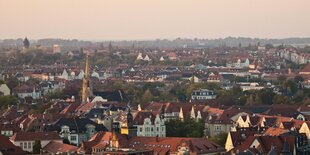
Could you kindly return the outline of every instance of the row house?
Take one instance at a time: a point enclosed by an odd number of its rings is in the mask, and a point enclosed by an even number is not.
[[[133,149],[137,150],[141,149],[154,150],[154,154],[158,154],[162,155],[169,154],[173,155],[184,154],[194,155],[195,154],[217,154],[224,153],[225,149],[213,142],[212,142],[206,138],[191,138],[171,137],[134,137],[130,139],[129,140],[129,148],[133,148]]]
[[[229,63],[226,64],[227,67],[242,68],[248,68],[250,64],[250,62],[248,58],[246,59],[237,59],[237,61]]]
[[[41,147],[45,147],[46,145],[52,141],[56,141],[60,143],[62,143],[63,140],[61,138],[56,132],[16,132],[10,139],[10,140],[14,145],[19,147],[23,149],[24,151],[29,152],[33,152],[33,147],[35,143],[36,140],[39,140],[41,144]]]
[[[215,92],[207,89],[201,89],[197,90],[193,90],[191,97],[191,100],[197,100],[202,101],[212,99],[216,99],[216,95],[217,96]]]
[[[81,79],[79,80],[83,79],[84,75],[84,71],[82,70],[79,72],[74,71],[68,72],[65,68],[62,73],[62,74],[58,77],[66,80]]]
[[[51,123],[59,118],[60,116],[56,114],[57,115],[47,114],[31,114],[27,115],[24,115],[19,118],[18,119],[19,126],[22,131],[43,131],[45,125]]]
[[[170,137],[143,137],[135,136],[131,138],[128,138],[122,134],[118,134],[114,132],[99,132],[88,141],[83,143],[79,150],[80,153],[89,154],[116,154],[116,152],[124,154],[157,154],[162,155],[169,154],[173,155],[182,154],[187,154],[191,155],[198,154],[214,154],[221,153],[225,152],[225,149],[217,144],[205,138],[192,138]]]
[[[288,135],[274,136],[264,135],[260,135],[258,136],[251,136],[246,139],[242,144],[237,146],[228,152],[227,154],[240,154],[240,153],[252,155],[259,154],[310,154],[308,142],[304,141],[304,136],[302,135]]]
[[[0,136],[0,154],[6,155],[5,154],[11,155],[10,154],[14,155],[12,154],[19,155],[24,155],[28,154],[19,147],[13,144],[8,137],[1,135]]]
[[[13,94],[17,95],[20,98],[24,99],[26,97],[31,97],[33,99],[37,99],[41,98],[42,92],[40,91],[42,91],[40,87],[35,85],[29,85],[24,83],[24,84],[21,85],[14,88],[13,90]]]
[[[20,131],[21,130],[18,126],[17,124],[0,124],[0,131],[1,135],[8,137],[14,136],[13,135],[13,134]]]
[[[46,125],[45,129],[46,131],[50,131],[57,132],[62,139],[67,139],[71,144],[79,146],[83,141],[86,141],[90,139],[96,132],[101,131],[107,131],[107,130],[104,125],[96,123],[87,118],[62,118],[57,121],[53,123]]]
[[[64,82],[60,80],[55,80],[57,81],[45,81],[40,83],[40,85],[42,89],[42,94],[45,94],[53,92],[64,89],[65,88],[65,84]]]
[[[164,119],[160,117],[160,115],[155,113],[144,111],[138,111],[132,116],[134,117],[133,122],[134,126],[138,127],[137,128],[137,136],[156,137],[156,136],[161,137],[166,137],[166,128]]]
[[[295,63],[298,64],[306,64],[310,62],[310,54],[304,53],[299,52],[293,49],[283,49],[278,51],[278,55],[282,58]]]
[[[247,82],[241,82],[237,84],[241,86],[240,87],[243,91],[256,90],[260,90],[264,88],[264,86],[260,86],[259,83],[251,82],[253,83]]]
[[[238,119],[241,116],[245,116],[249,114],[251,114],[251,112],[246,110],[243,110],[239,108],[233,107],[227,108],[229,109],[224,110],[222,114],[209,115],[206,119],[205,122],[205,127],[206,135],[211,136],[213,136],[222,133],[228,133],[233,127],[235,123]]]

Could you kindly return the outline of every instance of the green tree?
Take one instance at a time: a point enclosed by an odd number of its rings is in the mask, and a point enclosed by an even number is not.
[[[288,81],[284,82],[284,86],[290,93],[295,94],[298,90],[298,86],[295,82],[291,80],[286,80]]]
[[[5,107],[9,105],[16,105],[18,103],[18,99],[14,96],[8,95],[6,96],[0,96],[0,107]]]
[[[225,145],[227,138],[228,134],[223,132],[220,133],[211,137],[210,136],[210,140],[220,145],[220,146],[225,147]]]
[[[145,104],[151,102],[153,98],[153,96],[150,90],[148,89],[147,89],[142,96],[142,100],[141,98],[142,102],[142,104]]]
[[[203,120],[202,119],[198,120],[195,120],[187,117],[183,120],[185,121],[178,120],[180,119],[169,120],[166,124],[167,137],[203,137],[204,133],[204,126],[205,124]]]
[[[281,75],[277,77],[277,80],[281,86],[286,80],[287,78],[285,75]]]
[[[44,95],[45,98],[50,99],[65,99],[65,93],[64,95],[63,91],[56,91],[54,92],[50,92]]]
[[[17,78],[13,77],[11,78],[9,78],[6,83],[8,84],[6,85],[10,88],[11,92],[17,85],[18,87],[19,81]]]
[[[40,154],[41,152],[42,146],[41,145],[41,141],[39,140],[35,140],[35,142],[33,146],[33,153],[36,154]]]
[[[280,95],[275,95],[272,101],[273,101],[274,104],[288,104],[290,102],[290,98],[286,96]]]
[[[262,104],[266,104],[271,105],[273,103],[272,100],[275,95],[277,95],[271,90],[273,89],[261,89],[260,91],[259,89],[258,95],[259,93],[258,97],[260,98]]]
[[[298,75],[299,76],[295,76],[294,78],[294,82],[297,83],[305,81],[304,80],[304,78]]]
[[[255,98],[253,94],[250,94],[247,99],[246,101],[246,105],[251,105],[255,104]]]

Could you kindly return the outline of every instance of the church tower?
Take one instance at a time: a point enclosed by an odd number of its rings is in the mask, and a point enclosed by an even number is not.
[[[89,72],[89,62],[88,58],[89,60],[88,56],[89,57],[87,53],[84,55],[86,56],[85,59],[84,74],[82,86],[82,104],[87,102],[88,98],[88,88],[90,75]]]
[[[134,126],[133,119],[133,115],[131,113],[131,109],[129,105],[127,107],[128,112],[127,110],[127,117],[125,125],[121,127],[121,134],[125,134],[128,135],[129,139],[130,138],[134,136],[137,136],[137,128],[138,127]]]

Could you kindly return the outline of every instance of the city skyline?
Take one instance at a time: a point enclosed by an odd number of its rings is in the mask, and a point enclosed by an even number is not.
[[[310,37],[310,32],[309,28],[310,24],[309,16],[310,12],[307,6],[309,6],[310,2],[306,0],[299,0],[292,3],[288,0],[276,0],[270,1],[264,0],[260,1],[256,0],[236,0],[232,1],[216,0],[198,0],[190,1],[186,0],[182,1],[175,0],[165,1],[164,0],[150,1],[136,0],[128,2],[104,0],[104,1],[95,0],[91,2],[83,0],[79,0],[75,1],[69,0],[64,1],[58,0],[53,1],[49,0],[44,1],[36,0],[22,1],[14,0],[10,1],[0,0],[0,16],[2,20],[1,33],[0,39],[13,38],[22,38],[26,36],[32,39],[51,38],[76,39],[87,40],[143,40],[185,38],[205,38],[209,39],[218,38],[224,38],[229,36],[236,37],[271,38]]]

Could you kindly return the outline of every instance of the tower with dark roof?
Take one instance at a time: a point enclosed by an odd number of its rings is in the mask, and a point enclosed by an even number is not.
[[[26,36],[23,42],[24,48],[27,49],[30,47],[30,43],[28,39],[27,38]]]

